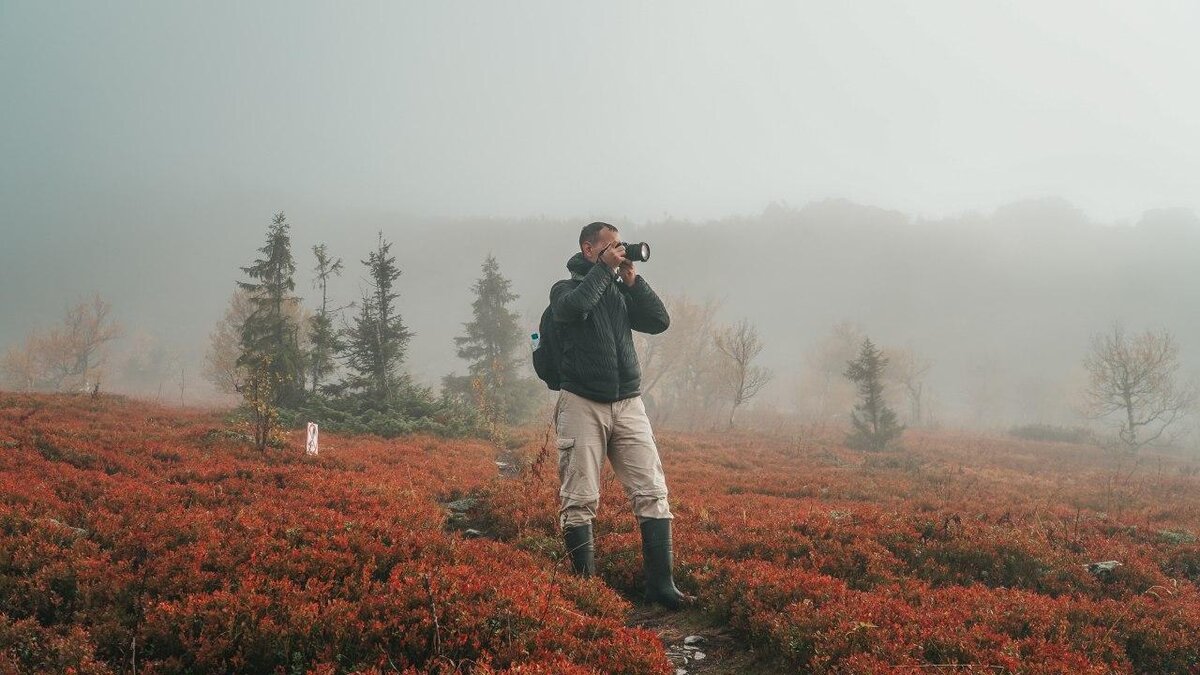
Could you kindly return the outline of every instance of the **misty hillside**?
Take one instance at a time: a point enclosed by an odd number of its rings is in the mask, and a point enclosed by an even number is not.
[[[227,423],[226,412],[182,409],[116,397],[2,393],[0,397],[0,603],[0,672],[111,674],[137,672],[494,673],[669,675],[681,666],[694,675],[747,675],[812,672],[921,672],[1194,673],[1200,616],[1200,550],[1194,526],[1200,517],[1200,462],[1150,452],[1142,458],[1154,465],[1133,476],[1129,459],[1087,445],[1039,442],[952,431],[910,431],[903,455],[855,451],[842,445],[838,433],[801,440],[750,434],[658,434],[680,525],[674,543],[678,585],[699,597],[702,609],[673,613],[635,604],[642,593],[640,537],[621,489],[605,490],[597,528],[597,579],[570,575],[559,547],[556,451],[535,428],[522,430],[505,452],[481,440],[323,433],[319,454],[305,455],[303,431],[290,430],[281,448],[253,451]],[[498,456],[517,471],[498,474]]]
[[[690,0],[375,2],[0,2],[0,673],[354,672],[667,675],[928,671],[1200,674],[1200,94],[1196,39],[1200,2],[1131,3],[923,0],[829,3]],[[554,328],[531,339],[583,231],[587,256],[605,263],[556,308]],[[634,274],[613,243],[648,243]]]
[[[1200,358],[1200,316],[1181,309],[1198,305],[1200,286],[1191,281],[1200,263],[1200,221],[1190,210],[1151,210],[1134,224],[1098,223],[1060,199],[1042,199],[1009,204],[991,213],[932,220],[834,199],[795,208],[773,204],[760,214],[698,223],[667,218],[646,224],[614,220],[626,240],[651,242],[653,257],[638,268],[661,294],[720,299],[723,320],[749,319],[760,327],[767,345],[762,360],[778,372],[765,400],[784,410],[793,407],[804,355],[838,320],[854,321],[881,344],[912,348],[936,362],[930,378],[939,419],[972,423],[971,402],[987,387],[994,423],[1071,421],[1072,388],[1089,335],[1120,319],[1134,329],[1167,328],[1178,337],[1185,364],[1193,368]],[[274,204],[256,218],[249,214],[131,213],[123,219],[97,212],[56,230],[12,238],[0,253],[7,279],[0,296],[0,343],[12,344],[34,325],[49,323],[75,297],[97,290],[112,302],[127,336],[147,336],[176,350],[198,371],[211,329],[221,315],[242,266],[252,261]],[[413,373],[430,384],[463,365],[455,357],[452,339],[470,317],[470,287],[486,254],[493,253],[521,297],[517,304],[532,330],[553,281],[565,277],[565,261],[576,249],[577,231],[588,219],[483,219],[421,220],[402,217],[308,214],[283,207],[293,225],[292,243],[298,266],[297,293],[313,303],[311,245],[322,242],[347,261],[347,273],[331,285],[331,302],[343,305],[358,297],[364,257],[378,229],[393,240],[401,270],[399,307],[415,335],[407,364]]]

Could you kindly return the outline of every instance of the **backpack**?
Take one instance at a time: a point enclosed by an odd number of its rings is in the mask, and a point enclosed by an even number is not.
[[[562,346],[558,334],[558,330],[551,306],[547,305],[540,318],[538,332],[531,335],[533,348],[532,357],[534,369],[538,377],[547,385],[550,390],[556,391],[560,390],[561,376]]]

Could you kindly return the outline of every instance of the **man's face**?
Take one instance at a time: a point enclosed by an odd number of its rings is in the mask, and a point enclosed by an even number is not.
[[[594,243],[585,242],[582,248],[582,251],[586,259],[595,263],[599,255],[604,249],[619,242],[619,232],[608,229],[602,229],[599,233]]]

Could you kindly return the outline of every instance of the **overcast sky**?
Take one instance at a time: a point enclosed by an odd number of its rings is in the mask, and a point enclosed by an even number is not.
[[[774,200],[796,204],[831,196],[932,216],[992,208],[1018,198],[1058,194],[1100,220],[1133,222],[1146,208],[1200,203],[1200,52],[1195,50],[1200,4],[1192,2],[723,2],[471,2],[377,3],[57,2],[0,0],[0,227],[5,235],[64,224],[93,207],[176,199],[184,206],[259,195],[279,208],[351,209],[435,216],[618,215],[636,220],[755,213]]]

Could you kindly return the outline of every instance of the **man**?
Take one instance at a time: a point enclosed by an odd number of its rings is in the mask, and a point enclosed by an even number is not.
[[[647,602],[656,602],[674,610],[693,599],[677,590],[672,577],[672,519],[664,473],[640,392],[640,370],[630,330],[654,334],[667,330],[670,318],[662,302],[626,257],[615,227],[599,221],[583,227],[579,237],[580,250],[566,263],[572,279],[557,282],[552,288],[550,305],[562,349],[560,394],[555,413],[560,479],[560,522],[575,573],[589,577],[595,572],[592,522],[599,504],[600,475],[606,455],[632,503],[641,530]]]

